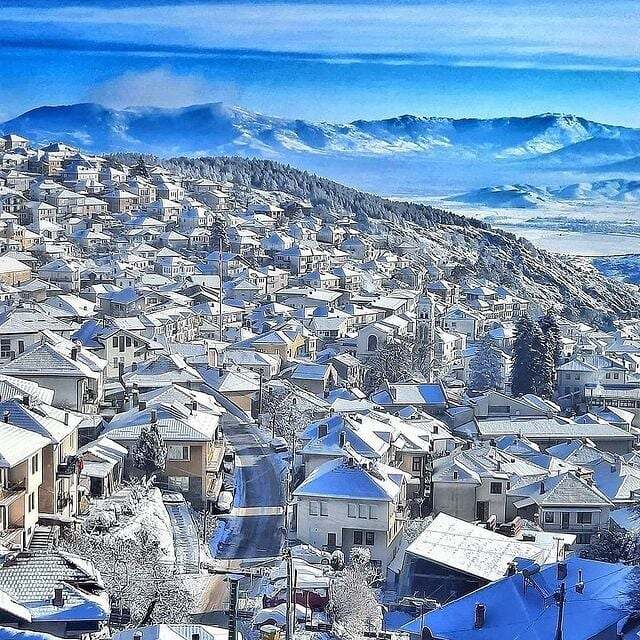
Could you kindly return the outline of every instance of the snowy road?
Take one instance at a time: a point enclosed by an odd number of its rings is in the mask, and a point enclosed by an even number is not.
[[[283,486],[282,481],[284,464],[280,455],[273,453],[255,426],[245,425],[224,431],[236,452],[235,491],[234,505],[230,515],[220,517],[220,525],[209,542],[212,556],[220,560],[240,560],[248,564],[252,561],[267,560],[280,554],[283,538]]]

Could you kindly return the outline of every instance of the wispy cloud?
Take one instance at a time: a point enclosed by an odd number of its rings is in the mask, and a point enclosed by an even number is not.
[[[20,6],[3,9],[2,20],[14,28],[2,30],[24,43],[31,37],[48,37],[53,31],[80,39],[95,39],[110,45],[136,42],[139,46],[184,48],[195,54],[199,51],[206,55],[212,49],[236,49],[325,55],[328,60],[343,63],[341,56],[372,54],[401,56],[450,56],[460,63],[489,59],[503,60],[505,65],[526,64],[531,67],[551,64],[546,57],[555,56],[554,67],[561,67],[566,58],[581,58],[580,64],[611,68],[635,67],[639,62],[640,18],[635,0],[608,0],[605,11],[602,3],[589,0],[567,0],[562,2],[478,1],[433,0],[429,2],[354,2],[334,3],[312,2],[253,2],[181,3],[173,7],[153,1],[141,6],[125,6],[117,1],[108,6],[65,3],[42,7],[38,12]],[[576,63],[569,59],[565,62],[571,69]]]
[[[90,88],[86,96],[87,100],[114,107],[145,106],[157,106],[173,108],[207,102],[234,102],[237,97],[237,90],[233,84],[212,82],[196,74],[177,74],[164,66],[141,72],[128,72]]]

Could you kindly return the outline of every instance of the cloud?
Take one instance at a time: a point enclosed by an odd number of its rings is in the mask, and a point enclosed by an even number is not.
[[[233,84],[212,82],[196,74],[178,74],[166,67],[158,67],[146,71],[125,73],[95,86],[87,93],[86,100],[113,107],[146,106],[155,106],[173,108],[208,102],[237,102],[237,88]]]

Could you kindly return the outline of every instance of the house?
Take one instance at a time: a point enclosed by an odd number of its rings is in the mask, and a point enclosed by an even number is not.
[[[298,364],[294,368],[290,376],[291,381],[302,388],[324,398],[325,393],[337,384],[337,373],[331,364]]]
[[[89,413],[96,413],[104,392],[106,362],[91,352],[65,339],[47,332],[45,342],[33,344],[11,361],[0,366],[0,373],[31,381],[54,392],[53,404],[60,408]]]
[[[623,455],[630,452],[635,442],[635,436],[627,431],[603,421],[595,422],[578,422],[574,419],[558,417],[551,418],[494,419],[479,420],[469,425],[464,425],[457,430],[462,433],[466,433],[484,440],[494,440],[507,435],[524,437],[544,448],[574,439],[589,440],[602,450]]]
[[[27,548],[37,524],[39,510],[39,489],[42,483],[42,463],[43,451],[50,441],[41,434],[24,430],[18,426],[4,423],[0,429],[0,544],[6,548]]]
[[[486,522],[493,516],[498,524],[508,522],[514,514],[510,512],[508,497],[508,492],[512,486],[545,479],[550,473],[548,469],[528,460],[522,459],[486,443],[472,443],[456,450],[446,456],[434,459],[431,481],[431,496],[434,514],[444,513],[469,522],[476,520]]]
[[[57,286],[64,291],[69,292],[78,292],[80,289],[80,277],[81,267],[79,263],[75,261],[58,258],[40,267],[38,271],[38,277]]]
[[[31,346],[42,341],[43,332],[47,330],[66,338],[70,338],[73,331],[73,325],[63,320],[50,315],[39,309],[23,307],[19,307],[14,309],[10,309],[0,314],[0,360],[4,361],[12,359],[21,354]]]
[[[110,601],[101,576],[91,562],[78,556],[60,551],[36,552],[22,552],[5,555],[0,566],[0,625],[37,632],[51,633],[62,638],[82,638],[102,631],[108,623],[110,614]]]
[[[86,488],[90,497],[106,498],[111,495],[118,487],[122,480],[126,457],[128,453],[127,449],[106,436],[102,436],[78,449],[77,455],[82,460],[82,464],[79,479],[79,486]]]
[[[99,322],[95,320],[88,320],[76,331],[72,335],[72,340],[79,342],[86,349],[94,353],[106,362],[105,376],[107,380],[117,379],[124,370],[149,360],[152,356],[161,346],[143,336],[131,332],[117,326]]]
[[[18,285],[30,281],[32,277],[32,271],[31,267],[16,259],[6,256],[0,256],[0,282],[10,285]]]
[[[382,388],[371,396],[372,401],[390,411],[397,411],[403,408],[410,407],[420,408],[429,414],[436,416],[444,412],[448,405],[448,401],[444,389],[440,383],[385,383]]]
[[[189,406],[174,402],[168,403],[162,402],[148,406],[144,402],[123,413],[117,414],[106,427],[103,434],[127,449],[128,453],[127,463],[128,469],[132,469],[131,457],[136,443],[143,429],[155,424],[167,448],[167,457],[165,469],[159,474],[159,481],[167,483],[169,487],[183,492],[188,498],[200,503],[206,503],[208,499],[214,501],[218,498],[219,484],[209,485],[208,469],[213,469],[217,475],[222,460],[224,448],[219,431],[220,417],[207,411],[200,410],[198,403],[194,402]],[[215,487],[215,491],[211,492],[210,486]]]
[[[348,451],[343,457],[327,462],[316,469],[293,491],[294,502],[293,515],[296,536],[303,542],[327,550],[341,549],[347,558],[354,547],[366,547],[371,553],[372,562],[384,570],[395,555],[404,525],[404,516],[406,505],[406,473],[393,468],[368,461],[352,451]]]
[[[564,559],[564,546],[559,546],[554,536],[535,531],[519,532],[519,537],[509,537],[440,512],[407,548],[402,558],[399,553],[396,560],[401,559],[400,572],[395,581],[400,595],[420,595],[441,601],[456,599],[509,575],[518,560],[526,559],[540,565]],[[566,536],[569,542],[573,540],[573,536]]]
[[[559,563],[542,565],[528,561],[519,561],[515,572],[463,597],[424,614],[400,628],[400,632],[409,633],[413,639],[432,640],[523,640],[549,640],[553,638],[564,638],[574,640],[617,640],[620,636],[617,629],[628,629],[631,638],[634,621],[629,620],[628,594],[636,579],[635,567],[571,557]],[[560,594],[565,594],[561,618],[557,604]]]
[[[609,517],[613,504],[595,485],[591,479],[584,479],[574,472],[568,472],[562,474],[513,488],[508,491],[507,508],[507,517],[512,518],[517,515],[528,520],[537,522],[544,531],[566,533],[576,534],[576,545],[588,545],[599,531],[608,527]]]

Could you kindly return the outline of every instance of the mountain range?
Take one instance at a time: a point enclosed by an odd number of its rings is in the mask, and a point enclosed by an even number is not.
[[[640,180],[610,179],[598,181],[574,183],[559,187],[539,187],[528,184],[518,184],[500,185],[483,188],[447,198],[447,200],[488,207],[505,208],[537,208],[552,205],[575,203],[603,203],[607,202],[630,203],[640,203]]]
[[[302,158],[371,159],[400,159],[417,163],[455,163],[459,165],[517,165],[523,172],[535,167],[550,169],[586,169],[637,160],[640,155],[640,129],[602,124],[572,115],[546,113],[525,118],[460,119],[405,115],[383,120],[358,120],[340,124],[273,117],[218,103],[198,105],[176,109],[149,107],[114,109],[91,103],[39,107],[0,124],[0,131],[18,133],[40,144],[60,140],[97,153],[128,151],[155,154],[164,157],[175,155],[230,155],[253,156],[289,161]]]

